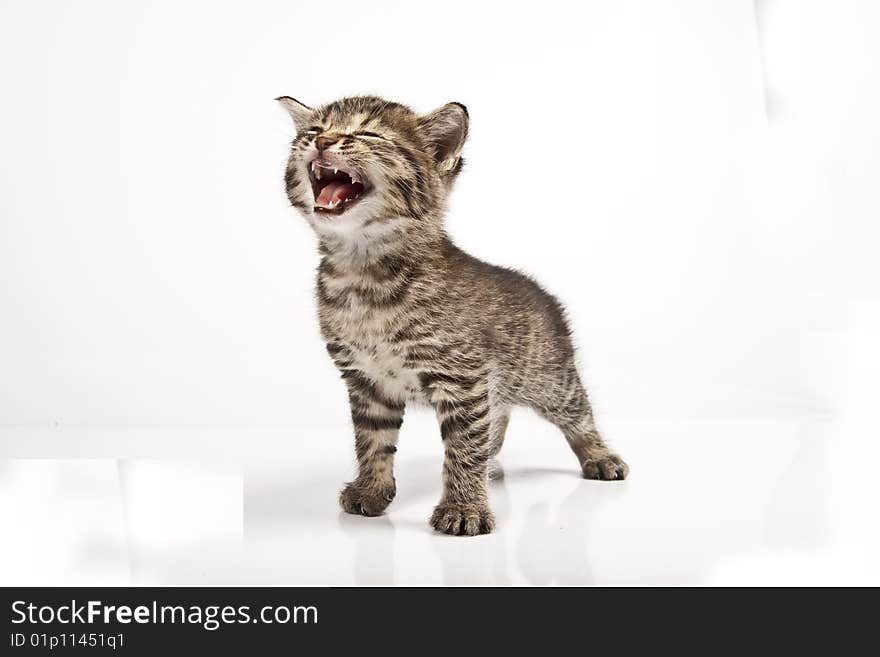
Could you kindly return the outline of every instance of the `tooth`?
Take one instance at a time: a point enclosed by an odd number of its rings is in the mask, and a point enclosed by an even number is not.
[[[315,171],[315,175],[317,179],[321,179],[321,168],[317,168]]]
[[[338,169],[336,168],[334,168],[334,174],[337,174],[338,173]]]

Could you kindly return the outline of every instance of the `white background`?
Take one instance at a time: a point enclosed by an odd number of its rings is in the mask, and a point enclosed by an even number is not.
[[[351,465],[345,392],[320,344],[312,295],[316,240],[286,201],[281,176],[293,127],[272,98],[287,94],[314,105],[351,93],[375,93],[426,111],[453,99],[467,104],[472,121],[466,168],[454,195],[447,227],[459,244],[481,258],[529,271],[567,304],[599,419],[645,485],[630,496],[631,513],[649,513],[638,501],[674,484],[684,500],[704,495],[703,482],[741,514],[741,488],[778,475],[808,439],[819,445],[786,503],[811,531],[805,544],[831,551],[828,563],[842,564],[838,549],[867,550],[877,539],[877,522],[870,517],[877,453],[873,411],[880,324],[880,197],[879,6],[867,0],[807,0],[541,3],[437,2],[6,2],[0,3],[0,421],[6,456],[207,458],[269,444],[290,461],[291,480],[320,451],[346,476]],[[437,454],[440,443],[429,417],[415,414],[402,439]],[[12,511],[32,476],[10,465],[5,509]],[[524,469],[545,443],[523,437],[519,445]],[[700,528],[683,521],[691,556],[699,552]],[[553,433],[526,416],[516,417],[523,434]],[[316,493],[336,523],[332,484]],[[658,581],[603,573],[597,581]],[[775,560],[765,539],[748,551]],[[432,500],[426,497],[412,517],[427,517]],[[708,581],[703,571],[667,581]],[[561,450],[554,462],[561,470],[574,464]],[[793,581],[817,574],[810,560]],[[215,579],[231,577],[220,560]]]

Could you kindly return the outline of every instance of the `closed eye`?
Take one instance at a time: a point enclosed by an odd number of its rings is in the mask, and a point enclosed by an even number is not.
[[[323,132],[324,128],[320,126],[309,127],[305,132],[308,134],[315,134]]]
[[[352,133],[358,136],[366,137],[370,138],[385,139],[385,138],[378,134],[373,132],[363,131]]]

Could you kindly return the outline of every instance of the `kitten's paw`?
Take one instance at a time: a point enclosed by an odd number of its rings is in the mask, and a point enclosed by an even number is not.
[[[494,530],[495,522],[493,514],[485,504],[469,504],[441,503],[435,509],[430,520],[431,526],[437,531],[453,535],[464,535],[471,536],[490,533]]]
[[[582,469],[584,478],[598,480],[622,480],[626,478],[629,472],[629,467],[620,457],[614,454],[609,454],[600,458],[593,460],[588,460],[582,464]]]
[[[364,483],[356,481],[347,484],[340,494],[340,505],[346,513],[368,516],[380,516],[394,498],[396,490],[394,482],[386,483]]]

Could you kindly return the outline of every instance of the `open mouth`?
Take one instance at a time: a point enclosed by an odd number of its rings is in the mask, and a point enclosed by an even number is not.
[[[341,214],[355,204],[367,191],[367,187],[365,179],[353,170],[317,158],[309,164],[309,174],[315,199],[314,210],[322,213]]]

